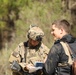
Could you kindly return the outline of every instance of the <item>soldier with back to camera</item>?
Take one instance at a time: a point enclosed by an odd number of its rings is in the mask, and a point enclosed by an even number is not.
[[[39,68],[34,67],[36,62],[40,62],[43,63],[46,61],[44,59],[46,58],[49,51],[49,48],[42,43],[43,35],[44,37],[44,32],[37,26],[30,26],[30,29],[28,31],[28,35],[27,33],[28,40],[25,42],[20,43],[14,51],[12,52],[10,57],[9,60],[11,67],[13,75],[41,75],[44,73],[41,71],[42,67],[37,67]]]

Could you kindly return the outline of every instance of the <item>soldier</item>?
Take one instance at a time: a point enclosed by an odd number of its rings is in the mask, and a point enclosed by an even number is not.
[[[47,75],[75,75],[73,74],[72,74],[72,70],[71,65],[72,67],[72,63],[70,59],[70,58],[74,57],[73,58],[76,58],[74,56],[76,55],[76,38],[73,37],[70,33],[70,27],[71,29],[70,24],[66,19],[61,19],[63,20],[58,20],[52,23],[51,31],[51,35],[52,34],[55,41],[52,47],[53,48],[51,48],[46,61],[45,64],[45,69],[47,73]],[[68,53],[66,48],[63,48],[62,44],[60,43],[62,42],[67,44],[65,47],[67,46],[68,47],[67,45],[69,45],[69,46],[68,50],[69,48],[70,48],[73,54],[71,55],[72,57],[69,58],[70,54],[68,57],[69,50],[68,51]],[[67,54],[65,53],[67,52]]]
[[[42,43],[42,39],[44,35],[44,32],[37,26],[30,26],[30,29],[28,31],[28,35],[27,33],[28,40],[25,42],[20,43],[14,51],[14,53],[13,51],[9,59],[9,60],[13,74],[14,75],[39,75],[43,74],[41,70],[37,70],[38,68],[34,67],[35,63],[38,62],[44,63],[45,62],[44,58],[45,59],[48,53],[49,49],[49,48]],[[42,69],[40,66],[39,68]]]

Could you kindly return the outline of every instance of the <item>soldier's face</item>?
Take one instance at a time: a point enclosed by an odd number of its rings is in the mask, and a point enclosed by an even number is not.
[[[63,33],[62,29],[57,28],[55,24],[53,26],[52,24],[51,30],[52,28],[51,33],[53,36],[54,40],[60,39],[61,37],[62,31]]]
[[[33,46],[35,46],[39,44],[39,41],[34,40],[30,39],[29,38],[29,43]]]

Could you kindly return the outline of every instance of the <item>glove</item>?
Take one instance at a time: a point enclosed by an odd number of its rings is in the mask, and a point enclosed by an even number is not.
[[[13,61],[12,66],[11,64],[11,69],[14,71],[18,71],[18,73],[21,69],[21,66],[16,62],[18,61]]]

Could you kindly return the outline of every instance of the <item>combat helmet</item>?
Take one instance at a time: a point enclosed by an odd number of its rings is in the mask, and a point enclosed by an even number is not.
[[[44,32],[41,30],[43,29],[41,29],[36,25],[30,25],[30,27],[28,31],[28,35],[27,33],[28,38],[32,39],[33,40],[42,41],[43,35],[44,37]]]

